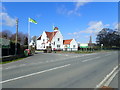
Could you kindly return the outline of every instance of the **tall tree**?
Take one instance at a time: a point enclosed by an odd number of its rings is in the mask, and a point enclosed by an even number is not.
[[[103,28],[98,34],[96,40],[97,44],[99,45],[103,44],[104,46],[109,47],[115,46],[120,47],[120,32],[119,34],[118,30],[114,30],[107,28]]]

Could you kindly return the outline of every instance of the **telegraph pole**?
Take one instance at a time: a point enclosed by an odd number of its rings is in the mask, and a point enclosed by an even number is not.
[[[15,55],[17,55],[17,47],[18,35],[18,17],[16,20],[16,35],[15,48]]]
[[[28,20],[28,49],[30,49],[29,42],[30,44],[30,26],[29,17]]]

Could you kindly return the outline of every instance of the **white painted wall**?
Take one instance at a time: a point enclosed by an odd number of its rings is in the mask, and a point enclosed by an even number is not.
[[[52,42],[52,51],[55,47],[55,49],[63,49],[63,37],[60,31],[57,31],[56,35],[54,37],[51,42]],[[60,47],[57,47],[57,45],[60,45]],[[59,37],[59,42],[58,40]],[[55,46],[54,44],[55,41]]]
[[[63,50],[67,50],[65,49],[66,47],[68,52],[69,51],[77,51],[78,49],[78,45],[76,41],[75,40],[74,38],[70,43],[71,44],[64,45],[64,48]],[[75,46],[75,47],[72,46],[76,45]]]
[[[42,44],[42,43],[46,43],[47,41],[47,37],[45,31],[42,33],[41,40],[37,40],[37,45],[36,49],[39,49],[37,50],[41,49],[45,49],[46,48],[46,44]],[[44,38],[44,42],[43,40]]]
[[[78,49],[78,45],[76,41],[74,40],[76,39],[73,39],[70,44],[70,48],[72,48],[72,51],[77,51]],[[75,44],[75,48],[74,46]]]
[[[57,31],[57,32],[53,38],[51,42],[52,50],[55,48],[56,49],[63,49],[63,37],[60,31]],[[50,42],[47,43],[48,39],[46,33],[44,31],[41,37],[41,40],[37,40],[37,45],[36,49],[41,50],[41,49],[46,49],[46,46],[49,46]],[[43,42],[43,38],[45,41],[44,40],[45,44],[45,48],[44,48],[44,44],[42,44]],[[60,47],[57,47],[57,45],[60,45]],[[58,38],[60,38],[59,42],[58,39]],[[54,44],[55,41],[55,46]]]

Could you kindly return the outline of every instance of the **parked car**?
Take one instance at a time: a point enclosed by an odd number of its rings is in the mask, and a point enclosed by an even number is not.
[[[29,49],[25,49],[24,51],[24,55],[27,56],[32,55],[31,50]]]

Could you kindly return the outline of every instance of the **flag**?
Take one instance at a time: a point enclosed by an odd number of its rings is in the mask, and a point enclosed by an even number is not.
[[[37,24],[37,22],[33,19],[29,18],[29,22],[31,22],[35,24]]]

